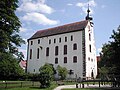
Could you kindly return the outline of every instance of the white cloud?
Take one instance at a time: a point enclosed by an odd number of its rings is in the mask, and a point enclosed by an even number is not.
[[[69,6],[70,6],[74,5],[71,3],[66,4]]]
[[[21,5],[20,6],[17,10],[19,11],[28,12],[37,12],[50,14],[54,11],[53,8],[52,8],[49,6],[45,4],[45,0],[36,0],[38,1],[32,0],[23,0]]]
[[[88,5],[89,3],[90,9],[90,13],[93,14],[94,12],[92,8],[95,7],[96,7],[97,4],[96,3],[94,0],[90,0],[90,1],[85,3],[81,3],[81,2],[76,4],[76,6],[80,7],[84,13],[87,13]]]
[[[20,32],[26,32],[28,30],[25,28],[21,27],[20,30]]]
[[[58,24],[58,21],[53,20],[49,19],[43,14],[38,13],[34,12],[32,13],[27,13],[24,17],[23,15],[22,20],[36,22],[34,23],[45,25],[53,25]]]

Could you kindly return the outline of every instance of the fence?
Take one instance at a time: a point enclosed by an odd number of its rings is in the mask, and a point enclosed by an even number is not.
[[[24,87],[39,87],[40,85],[40,83],[39,82],[31,81],[0,81],[0,88],[11,88]]]

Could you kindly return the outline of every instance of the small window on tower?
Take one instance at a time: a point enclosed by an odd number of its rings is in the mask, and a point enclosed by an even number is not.
[[[91,45],[89,45],[89,50],[91,53]]]
[[[89,32],[89,41],[91,41],[91,34]]]

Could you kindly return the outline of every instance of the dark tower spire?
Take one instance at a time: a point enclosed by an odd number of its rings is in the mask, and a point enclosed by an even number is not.
[[[86,20],[92,20],[94,18],[90,17],[90,13],[89,4],[89,0],[88,2],[88,6],[87,13]]]

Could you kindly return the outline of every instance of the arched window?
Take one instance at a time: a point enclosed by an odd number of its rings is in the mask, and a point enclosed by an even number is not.
[[[73,36],[71,34],[71,41],[73,41]]]
[[[55,49],[55,55],[58,55],[58,46],[56,46]]]
[[[39,59],[39,47],[37,50],[37,59]]]
[[[91,41],[91,34],[89,32],[89,41]]]
[[[64,45],[64,55],[67,54],[67,45]]]
[[[30,49],[30,59],[32,59],[32,49]]]
[[[58,64],[58,58],[55,58],[55,64]]]
[[[74,56],[73,59],[73,63],[77,63],[77,56]]]
[[[67,57],[64,57],[64,63],[67,63]]]
[[[46,56],[49,56],[49,47],[47,47],[46,50]]]
[[[40,39],[38,39],[38,44],[40,44]]]
[[[67,42],[67,37],[65,37],[65,42]]]
[[[77,44],[75,42],[73,45],[73,50],[77,50]]]
[[[91,45],[89,45],[89,50],[91,53]]]

